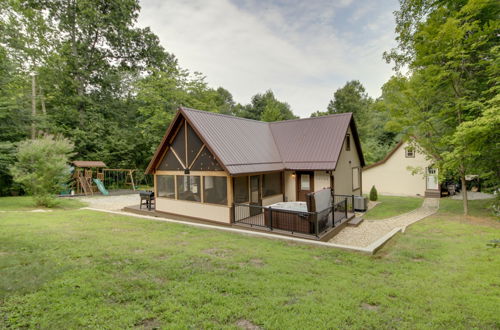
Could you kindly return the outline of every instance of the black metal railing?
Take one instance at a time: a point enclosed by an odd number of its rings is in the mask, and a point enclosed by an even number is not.
[[[354,213],[354,201],[355,195],[340,195],[334,194],[333,197],[333,203],[335,204],[345,200],[347,201],[347,212],[352,213]]]
[[[296,211],[256,205],[235,203],[233,207],[234,222],[237,224],[242,224],[253,227],[262,228],[266,228],[270,230],[280,230],[292,233],[297,233],[311,235],[318,237],[323,233],[336,226],[348,217],[348,203],[346,198],[321,211],[316,212]]]

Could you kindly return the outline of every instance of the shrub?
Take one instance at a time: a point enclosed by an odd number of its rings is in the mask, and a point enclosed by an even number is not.
[[[377,201],[378,199],[378,194],[376,189],[373,185],[370,191],[369,197],[370,201]]]
[[[46,135],[34,140],[27,140],[18,144],[16,157],[17,161],[11,168],[11,172],[15,181],[23,186],[27,193],[33,196],[37,206],[54,207],[58,202],[54,195],[60,191],[69,178],[70,170],[68,163],[74,147],[70,141],[64,138]]]

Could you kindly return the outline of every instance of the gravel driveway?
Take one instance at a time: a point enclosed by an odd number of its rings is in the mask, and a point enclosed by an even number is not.
[[[397,228],[402,228],[404,229],[411,224],[435,213],[439,207],[439,198],[426,198],[421,207],[413,211],[390,218],[379,220],[365,220],[357,227],[352,227],[348,226],[341,230],[337,235],[332,238],[329,242],[339,244],[350,245],[360,247],[366,247],[394,229]]]

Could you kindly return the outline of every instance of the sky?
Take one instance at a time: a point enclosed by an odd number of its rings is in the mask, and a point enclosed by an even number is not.
[[[223,87],[231,92],[235,101],[244,104],[249,103],[253,95],[271,89],[279,100],[289,103],[294,113],[302,117],[308,117],[312,112],[325,110],[335,91],[351,80],[359,80],[365,87],[368,94],[375,98],[380,96],[380,88],[392,74],[392,65],[385,62],[382,57],[383,52],[395,46],[394,21],[393,11],[398,9],[398,0],[186,0],[141,0],[140,26],[149,26],[158,37],[166,50],[176,56],[181,67],[203,73],[210,87]]]

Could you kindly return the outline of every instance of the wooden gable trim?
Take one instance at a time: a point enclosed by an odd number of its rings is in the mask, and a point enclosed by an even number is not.
[[[177,112],[167,129],[163,137],[154,154],[145,171],[145,174],[153,174],[153,170],[155,169],[157,164],[157,163],[163,158],[158,156],[163,155],[168,146],[166,142],[172,131],[175,126],[175,124],[181,115],[180,112]]]
[[[177,112],[174,118],[167,129],[165,134],[155,152],[145,172],[147,174],[153,174],[161,160],[169,149],[171,149],[176,157],[184,168],[190,168],[195,163],[187,164],[187,150],[186,153],[186,161],[182,161],[173,148],[168,148],[177,135],[182,125],[185,125],[185,138],[187,143],[187,126],[188,124],[202,141],[203,145],[200,149],[200,153],[195,157],[195,161],[203,149],[207,148],[215,158],[219,164],[224,170],[226,173],[230,173],[225,165],[220,158],[208,144],[197,128],[193,125],[189,118],[184,112],[182,107],[180,107]]]
[[[179,109],[183,114],[183,116],[190,126],[200,139],[203,143],[205,147],[206,148],[210,151],[215,158],[219,164],[223,168],[225,172],[230,173],[231,173],[227,168],[225,164],[222,162],[220,157],[219,156],[207,142],[204,137],[196,127],[189,119],[189,117],[184,114],[184,110],[181,106]]]

